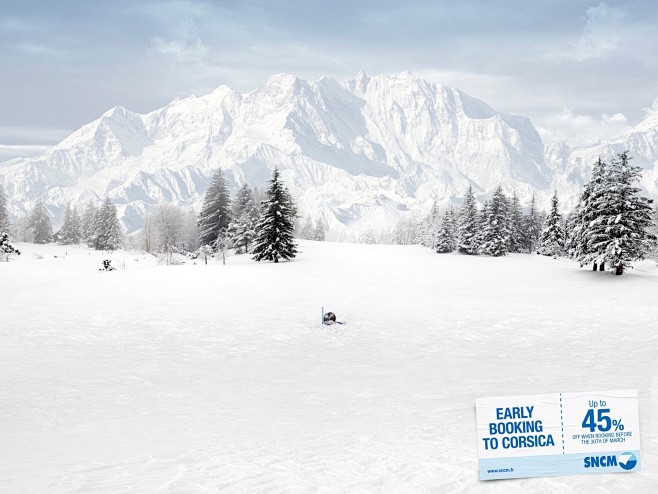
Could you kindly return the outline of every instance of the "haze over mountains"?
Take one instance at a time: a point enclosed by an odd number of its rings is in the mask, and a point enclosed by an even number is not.
[[[434,201],[457,204],[470,184],[482,201],[500,184],[509,195],[515,190],[526,205],[534,193],[543,207],[556,188],[565,211],[573,206],[595,160],[627,149],[644,171],[641,184],[652,197],[658,197],[658,113],[651,115],[624,136],[591,146],[573,148],[561,143],[545,146],[528,118],[501,113],[457,89],[432,83],[406,72],[369,78],[363,73],[344,83],[325,77],[314,83],[283,74],[272,76],[262,87],[243,95],[223,85],[208,95],[175,100],[163,108],[144,115],[117,106],[38,157],[14,159],[0,164],[0,180],[7,192],[10,214],[21,217],[42,197],[58,225],[67,202],[81,203],[109,196],[117,206],[129,233],[142,227],[144,215],[160,203],[171,203],[198,208],[214,171],[221,167],[234,189],[246,182],[253,186],[263,186],[276,165],[297,201],[301,215],[321,219],[334,234],[391,226],[404,214],[424,215]]]

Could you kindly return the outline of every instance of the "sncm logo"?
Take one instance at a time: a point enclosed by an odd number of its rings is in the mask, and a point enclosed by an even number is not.
[[[637,460],[634,454],[629,452],[626,452],[619,455],[619,464],[622,469],[627,470],[632,470],[637,464]]]
[[[625,452],[617,456],[613,455],[597,456],[584,457],[584,468],[600,468],[620,466],[623,470],[632,470],[637,464],[637,460],[634,454],[629,452]]]

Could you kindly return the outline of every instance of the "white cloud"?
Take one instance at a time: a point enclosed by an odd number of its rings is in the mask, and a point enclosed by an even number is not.
[[[551,114],[546,117],[537,120],[537,129],[545,143],[563,141],[573,145],[577,145],[596,142],[618,137],[631,129],[627,117],[621,113],[616,113],[611,115],[603,114],[599,117],[576,114],[569,108],[564,108],[561,112]]]
[[[203,2],[174,0],[163,2],[156,9],[148,8],[147,13],[161,24],[160,31],[166,34],[150,38],[152,45],[158,53],[168,57],[176,63],[187,64],[199,64],[204,62],[207,58],[209,51],[208,47],[200,35],[199,21],[211,15],[211,13]]]
[[[46,145],[6,145],[0,144],[0,162],[19,157],[29,157],[39,155],[47,150],[52,146]]]
[[[614,52],[623,40],[623,23],[627,16],[627,12],[620,8],[610,7],[604,3],[601,3],[596,6],[588,8],[586,15],[587,22],[579,40],[575,47],[574,51],[569,55],[579,61],[595,58],[604,58],[612,52]]]
[[[167,41],[160,37],[154,37],[152,42],[156,50],[162,54],[171,57],[176,63],[200,63],[204,61],[209,51],[207,47],[200,38],[188,39],[181,41],[174,40]]]
[[[656,99],[655,97],[650,107],[648,107],[642,108],[642,112],[644,113],[645,117],[653,114],[657,112],[658,112],[658,96]]]

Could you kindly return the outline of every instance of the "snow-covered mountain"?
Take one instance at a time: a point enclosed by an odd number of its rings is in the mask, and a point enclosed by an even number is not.
[[[528,118],[499,113],[483,102],[451,87],[434,84],[407,73],[368,78],[363,72],[344,84],[326,77],[312,83],[289,75],[275,75],[252,93],[241,94],[223,85],[206,96],[177,99],[165,107],[142,116],[117,106],[38,157],[11,160],[0,165],[0,178],[7,191],[11,215],[23,215],[42,197],[58,223],[67,202],[79,203],[108,195],[118,207],[129,232],[141,227],[144,214],[162,202],[198,207],[214,170],[222,167],[233,188],[245,183],[263,186],[276,165],[281,169],[283,178],[297,200],[301,215],[323,220],[332,231],[388,226],[403,214],[427,212],[432,202],[457,202],[470,184],[483,199],[499,184],[510,194],[514,189],[525,202],[535,193],[542,200],[549,197],[554,186],[572,195],[588,170],[590,153],[564,148],[549,150],[547,166],[542,140]],[[636,140],[654,153],[652,170],[656,170],[656,125],[647,124]]]
[[[643,169],[640,184],[648,195],[658,199],[658,111],[648,116],[635,127],[620,137],[596,144],[571,148],[567,144],[559,143],[546,146],[545,156],[547,164],[555,173],[553,184],[556,189],[565,195],[572,198],[580,193],[583,184],[589,180],[592,165],[600,157],[604,160],[608,160],[624,150],[633,158],[633,163]]]

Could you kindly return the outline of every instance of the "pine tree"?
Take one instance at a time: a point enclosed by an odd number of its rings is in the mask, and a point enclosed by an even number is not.
[[[225,240],[227,230],[231,220],[230,198],[228,189],[228,185],[224,177],[222,170],[220,168],[212,178],[210,186],[206,192],[204,198],[204,202],[198,219],[200,240],[201,245],[209,245],[216,249],[219,241]]]
[[[95,229],[96,217],[98,212],[97,208],[91,200],[89,200],[82,215],[80,228],[81,234],[81,240],[86,243],[90,247],[94,247],[95,239]]]
[[[266,193],[266,198],[261,205],[261,213],[256,229],[256,237],[253,252],[253,259],[257,261],[267,260],[278,263],[280,259],[288,260],[294,258],[297,253],[297,247],[293,238],[294,224],[297,213],[294,203],[287,189],[279,178],[279,172],[276,167]]]
[[[115,250],[119,248],[123,245],[123,234],[118,217],[116,208],[107,196],[97,213],[95,220],[94,249],[99,250]]]
[[[256,222],[249,214],[243,213],[239,217],[235,217],[231,222],[226,232],[228,243],[231,247],[235,248],[236,254],[249,253],[252,246],[256,235]]]
[[[457,239],[454,210],[450,205],[445,211],[442,217],[436,242],[434,248],[437,253],[447,253],[454,252],[457,246]]]
[[[10,224],[9,217],[7,209],[7,199],[2,184],[0,184],[0,235],[9,232]]]
[[[254,241],[256,224],[258,217],[258,210],[255,204],[253,190],[245,183],[238,191],[232,205],[231,219],[226,234],[228,244],[235,249],[237,254],[245,253],[249,252]]]
[[[658,204],[654,206],[653,210],[652,219],[653,225],[648,228],[648,233],[656,240],[652,240],[649,255],[653,260],[658,261]]]
[[[507,251],[513,253],[518,253],[523,251],[525,243],[524,220],[523,214],[517,194],[514,191],[511,201],[509,205],[508,216],[509,233]]]
[[[653,224],[651,217],[652,213],[652,200],[639,195],[640,189],[634,185],[641,175],[641,168],[630,164],[630,159],[626,152],[621,152],[612,162],[604,184],[602,194],[598,194],[594,200],[594,209],[601,213],[594,221],[591,242],[592,249],[599,253],[600,261],[609,263],[610,267],[615,269],[615,274],[622,275],[627,267],[631,267],[633,261],[643,259],[655,237],[647,231]]]
[[[259,212],[254,197],[254,193],[248,184],[244,184],[238,191],[232,205],[232,217],[236,218],[241,216],[244,214],[248,214],[253,220],[257,219]]]
[[[451,204],[448,206],[449,224],[450,230],[455,246],[455,251],[457,247],[458,235],[458,213]]]
[[[20,255],[20,251],[12,246],[9,241],[8,233],[4,232],[5,233],[0,233],[0,261],[8,261],[11,254]]]
[[[438,205],[435,200],[428,214],[421,221],[418,227],[416,243],[418,243],[426,247],[435,248],[439,236],[439,232],[442,227],[442,216]]]
[[[325,238],[326,234],[324,224],[321,219],[317,221],[315,228],[313,231],[313,240],[318,241],[325,241]]]
[[[80,224],[80,220],[75,207],[71,208],[70,204],[67,204],[65,212],[63,225],[59,232],[59,243],[64,245],[77,244],[81,241]]]
[[[300,233],[300,238],[307,240],[312,240],[314,236],[315,230],[313,221],[310,216],[307,216],[304,226]]]
[[[43,244],[52,242],[53,238],[53,233],[51,220],[48,212],[40,199],[30,213],[28,217],[28,227],[32,230],[33,236],[33,242],[37,244]]]
[[[524,245],[528,252],[531,253],[537,248],[542,229],[543,220],[541,212],[536,208],[535,197],[533,194],[528,214],[524,219]]]
[[[593,270],[597,270],[597,264],[601,253],[594,249],[592,239],[599,234],[595,230],[604,230],[598,220],[602,213],[606,184],[609,180],[609,166],[599,158],[593,166],[590,181],[585,184],[574,213],[569,222],[567,241],[565,246],[570,257],[580,262],[581,267],[593,261]],[[603,264],[600,269],[603,270]]]
[[[509,238],[508,213],[507,201],[500,185],[495,191],[491,199],[482,214],[483,224],[480,247],[480,253],[496,257],[506,255]]]
[[[478,253],[478,225],[479,227],[478,215],[474,193],[470,185],[459,213],[458,222],[458,230],[459,234],[458,245],[458,251],[463,254],[474,255]]]
[[[562,217],[559,211],[559,203],[556,191],[553,197],[551,210],[545,222],[539,241],[538,253],[548,256],[557,256],[562,255],[565,242],[564,229],[562,223]]]
[[[477,229],[475,237],[475,241],[477,246],[477,253],[480,254],[481,250],[480,251],[482,240],[483,242],[484,232],[486,227],[488,211],[489,207],[489,201],[485,200],[482,207],[477,216]]]

